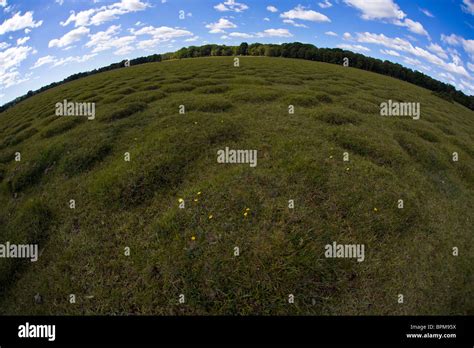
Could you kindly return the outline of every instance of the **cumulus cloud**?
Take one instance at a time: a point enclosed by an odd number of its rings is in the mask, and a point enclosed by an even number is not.
[[[248,9],[249,8],[246,4],[242,3],[239,3],[234,0],[228,0],[213,7],[218,11],[223,12],[231,11],[234,12],[242,12]]]
[[[288,29],[266,29],[266,30],[259,32],[255,33],[251,33],[233,32],[227,35],[222,36],[221,38],[226,39],[231,38],[229,37],[245,39],[253,38],[276,37],[291,37],[293,36],[291,32],[290,33]]]
[[[462,40],[462,38],[454,34],[452,34],[448,36],[444,34],[441,34],[441,40],[446,43],[450,45],[459,45]]]
[[[293,35],[286,29],[267,29],[262,32],[257,33],[257,37],[292,37]]]
[[[435,65],[444,70],[450,72],[469,78],[469,74],[464,67],[464,66],[455,61],[448,63],[436,55],[422,48],[413,45],[408,41],[397,37],[393,38],[388,37],[383,34],[377,34],[366,32],[362,33],[357,33],[357,41],[361,43],[367,43],[381,45],[391,49],[411,54],[416,57],[423,59],[428,62]]]
[[[435,43],[432,43],[426,48],[430,51],[434,53],[441,58],[446,59],[444,60],[448,59],[448,56],[444,49],[439,45]]]
[[[7,88],[22,82],[26,80],[25,78],[22,78],[18,68],[23,61],[27,59],[29,55],[34,50],[30,47],[26,46],[15,46],[17,47],[12,47],[0,52],[0,86]]]
[[[141,41],[137,43],[137,48],[142,49],[153,49],[159,44],[163,42],[167,42],[177,38],[184,37],[192,37],[195,35],[191,32],[183,29],[164,26],[158,27],[148,26],[136,31],[131,32],[136,36],[140,36],[142,35],[151,36],[151,38],[146,40]]]
[[[233,32],[228,35],[230,37],[232,37],[246,39],[254,37],[254,35],[246,33],[237,32]]]
[[[380,20],[400,26],[406,27],[411,32],[429,37],[429,35],[421,23],[412,20],[405,17],[407,16],[393,0],[373,0],[369,1],[365,0],[343,0],[346,4],[361,11],[361,18],[368,20]]]
[[[346,40],[350,40],[352,39],[352,35],[348,32],[345,32],[343,35],[343,39]]]
[[[15,13],[12,17],[4,21],[0,26],[0,36],[7,33],[25,29],[26,28],[35,28],[41,26],[43,22],[42,20],[36,22],[33,18],[33,11],[28,11],[23,15],[19,12]]]
[[[236,25],[227,19],[225,18],[220,18],[217,22],[208,24],[207,23],[206,28],[210,29],[209,33],[215,34],[218,33],[225,33],[225,29],[232,29],[237,27],[237,25]]]
[[[331,20],[325,15],[318,12],[312,10],[308,10],[304,7],[300,5],[298,5],[298,6],[291,10],[280,14],[280,17],[293,20],[296,19],[317,22],[331,22]]]
[[[332,7],[332,3],[330,1],[326,0],[322,1],[324,2],[319,2],[318,5],[319,7],[324,8],[328,8]]]
[[[59,23],[63,26],[66,26],[73,22],[76,27],[98,25],[117,19],[120,16],[129,13],[145,10],[149,5],[139,0],[121,0],[121,1],[110,5],[86,10],[76,13],[75,11],[71,11],[70,15],[66,21]]]
[[[84,36],[88,34],[89,34],[90,30],[88,28],[84,27],[80,27],[75,29],[74,29],[62,36],[61,38],[57,39],[50,40],[48,46],[49,48],[56,47],[61,48],[70,46],[71,44],[80,40]]]
[[[467,13],[474,15],[474,0],[463,0],[463,4],[461,6],[462,10]]]
[[[22,38],[17,39],[17,46],[20,46],[27,42],[27,41],[31,38],[27,36]]]
[[[199,36],[194,36],[190,38],[183,40],[186,42],[194,42],[198,40],[199,38]]]
[[[474,84],[470,82],[463,79],[461,79],[460,83],[459,81],[459,86],[465,90],[466,90],[470,93],[468,94],[474,95]]]
[[[50,55],[46,56],[45,56],[38,58],[38,59],[35,63],[30,69],[35,69],[40,67],[44,65],[53,63],[55,61],[55,57]]]
[[[400,54],[397,52],[393,50],[390,50],[380,49],[380,52],[385,55],[395,56],[396,57],[400,57]]]
[[[307,26],[303,24],[297,23],[294,21],[290,19],[285,19],[282,21],[286,24],[292,25],[296,27],[299,27],[308,28]]]
[[[267,6],[266,9],[271,12],[274,13],[278,12],[278,10],[275,6],[269,5],[271,6]]]
[[[395,21],[394,24],[400,26],[406,27],[409,31],[419,35],[423,35],[429,37],[429,35],[427,31],[426,31],[421,23],[414,21],[410,19],[407,18],[403,21]]]
[[[456,84],[456,80],[454,76],[451,74],[446,72],[442,72],[438,74],[438,76],[440,79],[449,81],[452,84]]]
[[[374,20],[391,19],[400,20],[406,17],[406,15],[399,7],[396,3],[391,0],[374,0],[370,1],[364,0],[343,0],[348,5],[358,9],[362,12],[361,17],[367,20]]]
[[[364,46],[360,45],[342,44],[339,44],[337,47],[342,49],[354,51],[359,52],[369,52],[370,50],[370,49]]]
[[[456,46],[461,45],[467,54],[468,53],[471,57],[473,60],[474,58],[474,40],[469,40],[457,35],[453,34],[449,35],[449,36],[442,34],[441,36],[441,40],[447,44],[452,46]]]
[[[71,63],[81,63],[89,60],[96,56],[98,54],[87,54],[89,55],[77,56],[73,56],[62,58],[57,58],[54,56],[49,55],[47,56],[40,57],[30,69],[36,69],[42,66],[47,65],[51,65],[51,67],[56,67],[64,65]]]

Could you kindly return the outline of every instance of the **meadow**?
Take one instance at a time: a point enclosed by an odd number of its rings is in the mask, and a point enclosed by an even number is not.
[[[281,58],[240,57],[240,66],[235,68],[233,56],[162,61],[114,70],[76,80],[35,95],[0,114],[0,243],[38,243],[41,252],[37,262],[19,259],[0,259],[0,314],[138,315],[435,315],[474,314],[473,284],[474,158],[474,111],[440,98],[427,90],[393,78],[365,71],[325,63]],[[380,103],[388,100],[421,103],[421,119],[380,116]],[[55,116],[55,104],[64,100],[95,102],[95,119]],[[365,244],[365,260],[325,258],[325,245],[334,243]],[[217,152],[225,148],[258,150],[258,165],[217,163]],[[75,209],[70,209],[70,200],[75,200]],[[22,161],[14,160],[19,151]]]

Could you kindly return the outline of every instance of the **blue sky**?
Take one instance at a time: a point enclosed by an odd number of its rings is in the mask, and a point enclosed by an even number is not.
[[[78,72],[89,70],[128,58],[173,51],[185,46],[215,43],[234,45],[243,42],[281,43],[297,41],[314,44],[319,47],[341,47],[378,58],[390,60],[423,72],[435,78],[452,84],[467,94],[474,95],[474,0],[284,0],[62,0],[0,0],[0,105],[26,93]]]

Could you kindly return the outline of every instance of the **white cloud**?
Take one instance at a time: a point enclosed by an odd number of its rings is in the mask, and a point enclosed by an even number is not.
[[[270,21],[271,20],[267,17],[266,17],[262,20],[266,21]]]
[[[441,35],[441,40],[446,43],[450,45],[459,45],[462,40],[462,38],[454,34],[449,35],[449,36],[442,34]]]
[[[445,72],[447,73],[441,72],[443,73],[439,73],[438,76],[439,77],[443,80],[447,80],[448,81],[452,84],[456,84],[456,80],[454,76],[452,74]]]
[[[421,61],[420,61],[417,59],[412,58],[408,57],[404,57],[403,60],[403,62],[409,65],[419,66],[422,65]]]
[[[474,72],[474,64],[473,64],[469,62],[467,64],[468,69],[473,72]]]
[[[27,75],[26,75],[22,77],[20,73],[16,70],[11,70],[11,71],[1,74],[0,75],[0,86],[4,86],[4,88],[7,88],[21,83],[29,80],[29,76]]]
[[[474,40],[469,40],[457,35],[453,34],[447,36],[443,34],[441,36],[441,40],[446,43],[453,46],[462,45],[462,46],[466,53],[468,53],[474,60]]]
[[[0,0],[0,6],[2,7],[6,7],[7,5],[7,0]]]
[[[55,2],[59,4],[61,7],[64,3],[64,0],[55,0]]]
[[[286,24],[289,24],[295,26],[295,27],[299,27],[308,28],[306,25],[297,23],[294,21],[290,19],[285,19],[282,21]]]
[[[4,51],[0,52],[0,75],[8,70],[10,70],[18,67],[22,61],[23,61],[27,58],[29,53],[31,52],[32,48],[27,46],[19,46],[17,47],[12,47]]]
[[[0,50],[3,50],[11,46],[12,45],[6,42],[0,42]]]
[[[225,18],[221,18],[217,21],[219,22],[211,23],[206,25],[206,28],[210,29],[209,33],[215,34],[218,33],[225,33],[224,29],[230,29],[235,28],[238,26]]]
[[[400,20],[406,17],[406,14],[400,9],[398,5],[391,0],[344,0],[345,3],[361,11],[362,13],[361,18],[368,20],[387,19]]]
[[[231,37],[238,38],[246,39],[253,38],[274,37],[291,37],[293,36],[289,30],[285,29],[266,29],[265,31],[250,34],[248,33],[237,32],[233,32],[228,35],[224,35],[220,37],[223,39],[227,39]]]
[[[322,1],[324,2],[319,2],[318,5],[319,7],[324,8],[328,8],[332,7],[332,3],[330,1],[326,0]]]
[[[393,0],[344,0],[345,3],[361,11],[361,17],[366,20],[382,20],[396,25],[405,27],[411,32],[429,37],[428,33],[424,28],[422,24],[407,18],[405,13],[400,8]]]
[[[30,69],[35,69],[40,67],[44,65],[54,63],[55,61],[56,60],[54,56],[49,55],[47,56],[40,57]]]
[[[31,38],[27,36],[22,38],[17,39],[17,46],[20,46],[27,42],[27,41]]]
[[[271,6],[267,6],[266,9],[271,12],[273,13],[278,12],[278,10],[275,6],[269,5]]]
[[[231,11],[234,12],[242,12],[248,9],[249,8],[246,4],[242,3],[239,3],[234,0],[228,0],[213,7],[218,11],[223,12]]]
[[[397,52],[393,50],[389,50],[381,49],[380,52],[385,55],[395,56],[396,57],[400,57],[400,54]]]
[[[194,42],[198,40],[199,38],[199,36],[194,36],[190,38],[183,40],[186,42]]]
[[[69,46],[73,43],[79,41],[84,36],[88,34],[89,34],[90,30],[88,28],[84,27],[81,27],[74,29],[64,35],[60,38],[51,40],[48,45],[49,48],[56,47],[60,48]]]
[[[267,29],[262,32],[257,33],[257,36],[260,37],[292,37],[293,35],[286,29]]]
[[[70,15],[66,21],[59,23],[63,26],[67,26],[71,23],[75,23],[75,27],[99,25],[109,21],[117,19],[120,16],[129,13],[145,10],[149,5],[139,0],[121,0],[121,1],[110,5],[86,10],[76,13],[75,11],[71,11]]]
[[[338,35],[338,34],[332,31],[329,31],[325,32],[326,35],[331,36],[337,37]]]
[[[345,32],[343,35],[343,39],[346,40],[350,40],[352,39],[352,35],[348,32]]]
[[[474,95],[474,84],[471,83],[463,79],[461,79],[461,83],[460,81],[459,86],[468,91],[470,95]]]
[[[467,12],[468,13],[474,15],[474,0],[463,0],[463,5],[461,5],[463,11]]]
[[[23,61],[28,58],[29,54],[32,53],[32,48],[27,46],[19,46],[15,47],[12,47],[0,52],[0,86],[7,88],[22,82],[26,81],[27,78],[22,78],[20,72],[19,74],[18,68]]]
[[[468,53],[474,60],[474,40],[469,40],[463,39],[462,44],[463,42],[463,47],[467,54]]]
[[[4,21],[0,26],[0,35],[6,34],[6,33],[25,29],[26,28],[35,28],[41,26],[43,22],[42,20],[35,22],[33,18],[33,11],[28,11],[23,15],[19,12],[15,13],[12,17]]]
[[[151,36],[151,39],[145,40],[138,42],[137,47],[140,49],[151,49],[155,48],[158,44],[169,41],[173,42],[172,41],[177,38],[189,36],[189,37],[193,37],[194,35],[192,32],[182,29],[163,26],[159,27],[148,26],[136,31],[131,32],[136,36],[145,35]]]
[[[234,32],[227,35],[230,37],[241,38],[246,39],[254,37],[252,34],[243,33],[239,32]]]
[[[434,18],[434,16],[430,11],[426,9],[420,8],[420,11],[427,16],[431,18]]]
[[[281,19],[282,18],[293,19],[291,20],[297,19],[310,21],[317,22],[331,22],[331,20],[326,16],[325,15],[315,11],[311,10],[306,10],[304,6],[298,5],[298,6],[291,10],[280,14]]]
[[[114,47],[110,45],[110,41],[111,42],[115,40],[114,36],[120,32],[121,25],[111,25],[107,30],[98,32],[89,36],[90,40],[84,45],[89,48],[93,48],[92,52],[98,52],[106,50]]]
[[[410,19],[407,18],[403,21],[395,21],[394,24],[400,26],[407,27],[409,31],[414,33],[416,34],[423,35],[429,37],[429,35],[427,31],[426,31],[421,23],[414,21]]]
[[[468,73],[464,67],[456,62],[452,62],[448,63],[436,55],[419,47],[413,46],[409,41],[399,38],[392,38],[388,37],[383,34],[377,34],[365,32],[363,33],[358,33],[357,41],[363,43],[368,43],[380,45],[399,51],[408,53],[413,55],[439,67],[446,71],[454,73],[462,76],[469,77]]]
[[[444,49],[439,45],[435,43],[432,43],[426,48],[430,51],[434,53],[441,58],[446,59],[444,60],[448,59],[448,56]]]
[[[64,58],[57,58],[53,56],[50,56],[50,55],[39,58],[36,62],[30,69],[35,69],[40,67],[44,65],[51,65],[51,67],[55,67],[69,64],[70,63],[81,63],[89,60],[96,56],[98,54],[87,54],[89,55],[77,56],[72,56]]]
[[[364,46],[360,45],[342,44],[338,45],[337,46],[337,47],[342,49],[354,51],[363,52],[369,52],[370,50],[370,49]]]

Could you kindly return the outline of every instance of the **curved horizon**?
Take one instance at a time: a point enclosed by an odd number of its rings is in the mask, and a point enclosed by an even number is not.
[[[339,48],[377,59],[386,60],[423,73],[437,80],[451,85],[467,95],[474,96],[474,42],[472,35],[474,24],[474,2],[470,0],[443,1],[428,5],[404,0],[378,0],[370,3],[354,0],[286,1],[222,0],[203,0],[199,4],[176,0],[101,0],[91,4],[87,1],[52,0],[40,3],[22,3],[16,0],[0,0],[0,12],[3,17],[0,21],[0,106],[28,93],[77,73],[94,70],[125,59],[169,52],[191,45],[200,46],[211,43],[234,46],[243,41],[250,43],[260,42],[264,44],[288,42],[302,42],[320,47]]]

